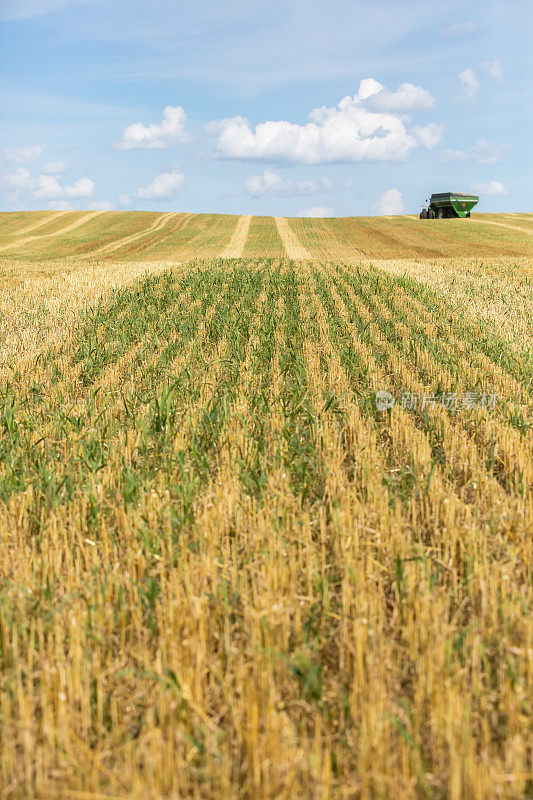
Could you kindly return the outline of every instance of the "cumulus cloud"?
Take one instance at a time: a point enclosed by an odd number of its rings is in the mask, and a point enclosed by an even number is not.
[[[397,91],[393,92],[383,86],[376,92],[368,96],[364,102],[364,106],[370,110],[378,112],[406,113],[433,109],[435,104],[435,100],[429,92],[421,87],[411,83],[404,83],[399,86]],[[377,81],[372,82],[379,85]]]
[[[42,174],[37,176],[35,183],[35,187],[32,191],[35,198],[52,200],[68,198],[75,199],[91,197],[94,193],[95,183],[93,180],[85,177],[79,178],[73,185],[69,186],[61,185],[55,176]]]
[[[126,127],[123,132],[121,140],[115,144],[116,149],[122,150],[141,149],[165,149],[174,144],[188,141],[191,137],[185,132],[186,114],[182,106],[173,107],[168,106],[164,109],[162,122],[158,124],[152,124],[145,126],[141,123],[135,123]]]
[[[298,217],[309,218],[322,218],[335,216],[334,215],[332,207],[316,206],[313,207],[305,210],[301,210],[297,215]]]
[[[457,100],[467,102],[472,102],[475,98],[479,90],[480,86],[473,69],[468,68],[457,74],[461,89],[461,93]]]
[[[411,84],[404,84],[394,93],[373,79],[361,80],[357,95],[345,97],[335,108],[320,107],[311,111],[308,122],[303,125],[286,121],[266,121],[253,128],[245,117],[235,117],[208,124],[206,131],[217,136],[217,153],[224,158],[309,164],[342,162],[381,161],[401,162],[406,160],[413,149],[419,146],[432,147],[441,140],[442,128],[433,123],[424,127],[409,127],[407,111],[425,110],[433,100],[426,91]],[[373,102],[378,107],[385,110],[371,109]]]
[[[55,175],[57,176],[62,175],[66,172],[67,168],[66,162],[62,161],[55,161],[46,163],[41,173],[48,175]]]
[[[87,205],[88,210],[111,211],[115,208],[114,204],[108,201],[94,201]]]
[[[39,145],[27,145],[20,147],[11,147],[4,151],[0,164],[0,191],[10,203],[19,207],[23,207],[36,201],[43,207],[60,210],[71,210],[71,200],[84,200],[93,196],[95,187],[95,181],[87,177],[80,177],[72,182],[68,182],[62,177],[67,170],[67,164],[62,161],[51,161],[39,166],[28,167],[26,163],[40,157],[45,150]],[[14,162],[15,166],[7,166],[7,161]]]
[[[18,147],[13,146],[6,148],[3,152],[3,157],[7,160],[17,163],[25,163],[36,159],[43,153],[44,148],[39,145],[28,144],[24,146]]]
[[[434,123],[430,123],[423,127],[414,126],[413,133],[417,138],[427,149],[431,149],[441,141],[444,129],[443,125]]]
[[[138,189],[131,195],[122,195],[119,199],[123,205],[128,205],[135,199],[155,200],[162,199],[169,199],[178,193],[183,187],[185,183],[185,176],[177,169],[171,172],[159,174],[147,187],[142,187]]]
[[[397,188],[392,188],[387,190],[381,195],[380,200],[372,206],[380,215],[394,215],[401,214],[405,208],[402,194]]]
[[[475,32],[477,29],[477,25],[472,21],[465,21],[461,22],[455,22],[441,31],[442,34],[448,36],[460,36]]]
[[[172,196],[182,189],[185,181],[184,175],[180,172],[176,170],[168,173],[163,173],[156,177],[148,187],[137,189],[136,197],[147,199],[168,198]]]
[[[52,200],[62,200],[92,197],[96,183],[91,179],[84,177],[78,179],[70,186],[60,184],[56,175],[52,175],[41,173],[33,176],[26,167],[19,167],[15,172],[3,176],[2,183],[13,197],[18,197],[23,194],[28,194],[35,199]]]
[[[57,200],[48,202],[48,207],[50,210],[67,211],[73,210],[74,208],[70,201],[66,200]]]
[[[7,190],[17,194],[27,191],[31,191],[35,186],[35,182],[29,170],[24,167],[19,167],[15,172],[8,174],[2,175],[2,183]]]
[[[502,183],[496,180],[492,180],[488,182],[476,183],[472,185],[472,188],[475,193],[481,195],[488,195],[492,196],[505,195],[509,193],[508,188]]]
[[[499,146],[488,142],[480,138],[473,146],[464,150],[459,150],[447,149],[442,152],[442,157],[448,161],[465,161],[478,163],[484,165],[493,165],[501,161],[505,155],[513,150],[513,147],[509,145],[503,145]]]
[[[505,76],[503,68],[500,60],[497,59],[491,62],[484,62],[482,65],[483,70],[491,77],[496,80],[500,82],[505,82]]]
[[[246,182],[246,190],[250,197],[279,196],[290,196],[309,195],[335,191],[337,189],[343,189],[350,188],[351,182],[347,181],[337,185],[329,178],[325,176],[317,180],[295,180],[285,177],[276,170],[267,168],[262,174],[251,176]]]

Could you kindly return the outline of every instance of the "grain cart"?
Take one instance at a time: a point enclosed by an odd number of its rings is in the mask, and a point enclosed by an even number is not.
[[[430,199],[428,209],[424,208],[419,215],[421,219],[437,218],[439,219],[446,218],[469,217],[472,209],[480,199],[476,195],[452,192],[432,194]]]

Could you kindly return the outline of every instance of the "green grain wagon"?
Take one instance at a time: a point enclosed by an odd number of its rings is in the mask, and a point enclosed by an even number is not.
[[[436,218],[440,219],[445,218],[470,217],[470,212],[479,200],[478,196],[470,194],[446,192],[433,194],[431,196],[428,208],[424,208],[420,214],[420,219],[432,218]]]

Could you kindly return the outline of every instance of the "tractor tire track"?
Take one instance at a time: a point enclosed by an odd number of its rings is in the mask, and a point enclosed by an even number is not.
[[[220,258],[241,258],[245,246],[252,217],[249,215],[242,215],[237,222],[236,228],[228,244],[220,254]]]
[[[491,225],[519,231],[531,235],[532,231],[522,227],[517,226],[499,222],[488,220],[475,219],[471,219],[471,223],[472,222]]]
[[[1,247],[0,251],[4,251],[42,238],[52,238],[60,236],[79,227],[97,216],[107,212],[99,211],[94,211],[86,214],[71,224],[52,233],[25,237],[9,244]]]
[[[94,250],[90,251],[87,255],[99,255],[113,252],[122,247],[138,240],[153,232],[160,230],[166,223],[170,217],[175,216],[175,212],[167,212],[158,217],[151,225],[144,229],[135,233],[106,244]]]
[[[40,221],[21,229],[13,232],[13,235],[19,236],[42,227],[59,217],[63,216],[70,213],[69,211],[58,211],[49,213],[45,219],[40,220]]]
[[[191,212],[192,213],[184,213],[182,217],[170,232],[166,231],[162,225],[158,230],[159,234],[146,240],[139,240],[138,244],[132,248],[128,248],[128,254],[140,254],[149,251],[150,249],[163,242],[168,235],[183,231],[197,215]]]
[[[311,257],[309,251],[302,245],[300,243],[296,235],[292,230],[289,225],[287,218],[283,217],[275,217],[276,225],[287,255],[289,259],[299,260],[310,259]]]
[[[504,214],[506,215],[501,215],[505,217],[503,218],[509,219],[514,221],[517,220],[521,220],[526,221],[532,223],[533,221],[533,214],[529,215],[531,216],[516,214]]]

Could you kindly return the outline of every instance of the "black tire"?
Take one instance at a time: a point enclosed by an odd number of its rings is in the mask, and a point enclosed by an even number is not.
[[[434,210],[430,208],[427,212],[427,218],[429,219],[433,219],[435,218],[435,214]]]
[[[422,210],[420,213],[420,219],[427,219],[428,215],[428,213],[426,209],[422,209]]]

